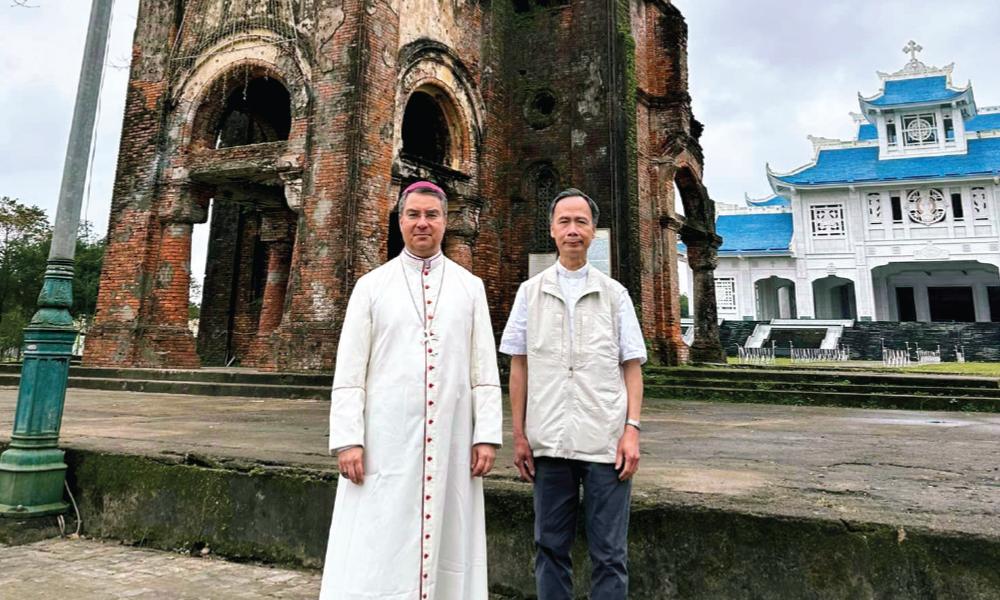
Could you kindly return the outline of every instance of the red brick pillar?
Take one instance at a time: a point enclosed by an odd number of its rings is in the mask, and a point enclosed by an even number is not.
[[[479,230],[479,221],[480,207],[474,203],[467,201],[461,201],[457,209],[453,208],[449,211],[447,228],[443,244],[443,251],[446,256],[470,271],[473,269],[473,250]]]
[[[287,241],[277,241],[270,244],[268,248],[268,263],[266,281],[262,299],[262,304],[258,329],[258,337],[269,336],[280,325],[284,311],[284,304],[291,261],[292,247],[291,243]]]
[[[663,322],[657,324],[657,344],[661,362],[667,365],[678,365],[688,361],[689,350],[683,339],[680,320],[679,276],[677,258],[678,235],[682,221],[672,216],[661,220],[660,232],[664,249],[660,266],[661,280],[659,288],[661,312],[656,317]]]
[[[137,358],[140,366],[164,368],[199,368],[201,363],[196,352],[195,339],[188,327],[188,317],[192,222],[165,222],[161,236],[159,259],[154,282],[152,313],[143,351]]]
[[[256,337],[244,362],[244,366],[251,366],[264,370],[277,370],[277,362],[273,350],[273,337],[284,319],[288,284],[291,268],[297,214],[290,211],[264,214],[261,223],[260,239],[267,244],[267,273],[262,297]]]
[[[276,370],[275,361],[271,355],[271,337],[281,324],[284,315],[285,301],[291,264],[292,244],[287,241],[271,242],[268,247],[268,263],[266,279],[263,295],[257,334],[246,361],[247,365],[264,370]]]
[[[706,363],[725,363],[725,355],[720,342],[715,291],[714,272],[718,262],[716,250],[721,241],[716,235],[685,229],[682,234],[687,247],[688,261],[693,273],[694,315],[694,341],[690,349],[690,357],[693,362]]]

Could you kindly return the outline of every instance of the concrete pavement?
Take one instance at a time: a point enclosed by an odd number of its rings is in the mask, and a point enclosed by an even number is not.
[[[637,499],[761,514],[870,522],[1000,538],[1000,414],[827,408],[650,400],[644,410],[643,457],[636,485]],[[184,396],[69,389],[61,439],[66,447],[154,456],[195,454],[230,461],[287,466],[322,471],[335,471],[335,461],[325,453],[328,403],[323,401]],[[14,387],[0,389],[0,440],[8,439],[16,396]],[[490,480],[516,479],[507,443]]]

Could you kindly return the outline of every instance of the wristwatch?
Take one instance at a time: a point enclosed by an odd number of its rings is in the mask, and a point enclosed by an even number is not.
[[[641,432],[641,427],[640,422],[639,420],[631,419],[627,419],[626,421],[626,425],[634,427],[636,430]]]

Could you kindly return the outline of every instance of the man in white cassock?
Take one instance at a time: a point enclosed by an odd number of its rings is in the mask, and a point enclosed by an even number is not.
[[[447,199],[440,187],[425,181],[408,186],[399,199],[399,221],[406,249],[399,256],[360,278],[350,297],[338,349],[331,403],[329,446],[338,457],[340,472],[321,589],[321,600],[484,600],[488,598],[486,541],[482,476],[491,471],[502,434],[501,398],[493,334],[483,281],[442,255],[441,248],[447,217]]]

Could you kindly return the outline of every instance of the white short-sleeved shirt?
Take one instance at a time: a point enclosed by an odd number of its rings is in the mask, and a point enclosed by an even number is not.
[[[636,316],[633,303],[627,291],[623,289],[620,295],[618,305],[620,328],[619,333],[620,363],[637,358],[643,365],[647,360],[647,354],[639,322]],[[500,352],[510,355],[527,355],[527,331],[528,309],[522,285],[518,291],[507,323],[501,339]],[[590,264],[586,264],[578,270],[570,271],[557,262],[557,277],[567,308],[570,338],[572,340],[573,316],[576,304],[585,288]]]

